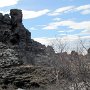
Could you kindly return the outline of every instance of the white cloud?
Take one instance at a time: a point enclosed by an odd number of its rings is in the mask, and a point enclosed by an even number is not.
[[[45,10],[35,11],[22,10],[23,15],[23,19],[30,19],[39,17],[48,13],[50,11],[47,9],[43,9]],[[0,11],[0,13],[7,14],[9,14],[9,11]]]
[[[83,5],[76,8],[76,10],[81,11],[79,10],[83,10],[90,9],[90,5],[89,4],[87,5]]]
[[[9,11],[0,11],[1,14],[2,12],[3,16],[5,14],[9,14]]]
[[[69,11],[74,7],[72,6],[67,6],[65,7],[59,8],[55,10],[55,12],[59,13],[62,12]]]
[[[34,38],[34,40],[39,42],[47,46],[48,44],[49,46],[49,43],[50,39],[45,37],[42,37],[38,38]]]
[[[48,9],[43,9],[45,10],[35,11],[22,10],[23,14],[23,18],[26,19],[36,18],[43,15],[47,14],[49,11]]]
[[[79,37],[76,35],[68,35],[63,37],[62,38],[62,39],[68,41],[66,42],[72,41],[76,41]]]
[[[60,36],[66,36],[66,33],[61,33]]]
[[[79,36],[76,35],[67,35],[67,36],[63,36],[64,37],[48,38],[48,37],[45,37],[43,38],[43,37],[40,37],[40,38],[34,38],[34,40],[39,42],[47,46],[49,45],[52,45],[55,46],[54,48],[55,48],[55,51],[59,51],[57,50],[57,43],[59,43],[60,40],[60,43],[65,44],[66,43],[67,44],[67,47],[68,49],[72,50],[72,49],[76,49],[77,46],[76,45],[77,45],[77,43],[79,43],[79,40],[84,40],[86,41],[90,39],[90,36],[81,36],[80,38]],[[87,42],[88,44],[90,44]],[[68,47],[68,45],[70,46]],[[89,46],[89,45],[88,46]],[[87,47],[87,46],[86,46]],[[69,48],[70,47],[70,48]]]
[[[42,29],[46,29],[50,30],[54,29],[58,29],[58,27],[63,26],[65,26],[69,28],[70,29],[79,30],[77,29],[82,30],[80,29],[86,30],[90,30],[90,21],[86,21],[78,22],[68,20],[66,21],[54,22],[49,24],[45,27]]]
[[[53,42],[57,42],[57,38],[59,41],[59,39],[63,42],[69,42],[76,41],[79,37],[76,35],[65,35],[61,37],[60,36],[56,37],[52,38],[54,37],[50,38],[46,37],[34,38],[34,40],[39,42],[47,46],[48,45],[49,45]]]
[[[37,28],[33,27],[32,27],[28,30],[37,30]]]
[[[72,30],[61,30],[57,32],[62,33],[67,33],[65,34],[76,31],[74,30],[70,29]]]
[[[65,6],[67,7],[62,7],[55,10],[55,11],[48,14],[50,16],[56,16],[61,14],[66,13],[70,11],[73,11],[71,10],[75,7],[73,6]]]
[[[67,35],[62,37],[58,37],[50,38],[46,37],[34,38],[34,40],[46,45],[50,45],[53,40],[54,42],[57,41],[57,38],[58,40],[61,39],[61,41],[65,41],[69,43],[70,42],[74,42],[80,39],[90,39],[90,36],[83,36],[79,37],[78,35]]]
[[[64,33],[67,31],[63,30],[63,31],[59,31],[57,32]]]
[[[90,36],[84,36],[82,37],[80,38],[82,39],[90,39]]]
[[[86,29],[88,30],[83,30],[82,33],[85,34],[90,34],[90,29]]]
[[[0,7],[4,7],[13,5],[17,4],[19,0],[0,0]]]
[[[52,20],[56,21],[60,21],[62,19],[60,18],[55,18]]]
[[[85,15],[86,14],[90,14],[90,9],[88,9],[83,11],[80,13]]]
[[[69,6],[61,7],[53,11],[48,14],[50,16],[55,16],[60,15],[64,13],[67,13],[72,11],[73,12],[78,12],[78,11],[82,14],[90,14],[90,4],[86,5],[78,6]]]
[[[85,40],[86,42],[85,43],[85,47],[88,48],[90,44],[89,44],[88,40],[90,39],[90,36],[84,36],[80,37],[76,35],[68,35],[66,36],[53,38],[43,37],[45,38],[41,37],[39,38],[35,38],[33,39],[47,46],[50,45],[52,45],[57,53],[58,51],[59,53],[58,46],[56,45],[61,45],[59,43],[62,43],[62,45],[66,44],[66,46],[65,50],[69,50],[67,52],[69,53],[73,50],[77,50],[77,45],[79,42],[79,40]],[[59,42],[59,41],[60,41],[61,42]],[[80,46],[79,45],[79,47],[80,47]],[[59,48],[60,48],[60,47],[59,46]]]
[[[75,11],[80,11],[81,14],[90,14],[90,4],[86,5],[83,5],[76,8],[75,7]]]

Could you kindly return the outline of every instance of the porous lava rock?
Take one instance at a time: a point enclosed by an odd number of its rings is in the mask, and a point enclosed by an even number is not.
[[[10,11],[10,15],[8,14],[2,15],[4,14],[0,13],[0,85],[2,88],[7,90],[7,88],[11,85],[12,87],[19,88],[23,88],[40,87],[45,86],[51,84],[55,82],[56,78],[55,74],[55,69],[48,64],[49,61],[48,56],[49,58],[49,54],[47,54],[47,49],[45,45],[43,45],[40,43],[31,39],[31,32],[25,28],[22,22],[23,14],[22,15],[22,10],[16,9],[11,9]]]

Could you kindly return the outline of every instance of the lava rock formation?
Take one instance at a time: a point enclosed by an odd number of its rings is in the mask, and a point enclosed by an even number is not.
[[[16,88],[24,88],[39,87],[47,85],[51,83],[55,82],[56,79],[55,74],[55,70],[50,67],[49,68],[48,62],[48,57],[46,53],[46,49],[45,45],[40,44],[42,43],[37,42],[32,39],[31,38],[31,32],[28,31],[24,26],[22,22],[22,18],[23,14],[22,15],[22,10],[16,9],[11,9],[10,12],[10,17],[9,14],[7,14],[3,15],[1,12],[0,15],[0,86],[3,88],[8,88],[9,85],[11,85]],[[46,67],[47,65],[48,67]]]

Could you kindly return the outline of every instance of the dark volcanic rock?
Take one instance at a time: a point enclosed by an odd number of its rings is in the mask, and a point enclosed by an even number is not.
[[[7,14],[4,15],[4,17],[1,13],[0,16],[0,23],[1,21],[0,26],[0,42],[1,42],[9,46],[9,48],[11,48],[15,49],[15,50],[19,55],[20,58],[18,59],[20,59],[24,62],[22,63],[29,63],[29,61],[31,65],[32,64],[31,61],[32,63],[32,58],[29,58],[34,56],[34,54],[41,53],[45,54],[43,53],[45,53],[44,51],[46,47],[43,45],[37,42],[32,39],[31,38],[31,34],[24,26],[22,22],[22,18],[23,14],[22,16],[22,11],[17,9],[11,9],[10,12],[10,16]],[[33,53],[33,56],[29,56],[32,55],[28,53]],[[11,15],[11,19],[10,17]]]
[[[2,24],[3,15],[4,14],[0,13],[0,24]]]
[[[88,50],[88,54],[90,54],[90,47]]]
[[[19,24],[20,23],[22,23],[22,10],[15,9],[11,9],[10,11],[11,19],[11,23],[13,27],[11,28],[13,28]]]
[[[15,50],[8,47],[4,44],[2,43],[0,43],[0,67],[3,68],[14,66],[21,65],[24,63],[21,61],[20,60],[18,54]]]
[[[8,14],[5,14],[3,18],[3,23],[10,25],[11,24],[11,20]]]
[[[38,87],[45,87],[46,85],[53,84],[54,81],[55,83],[56,78],[55,76],[55,72],[53,72],[53,68],[45,67],[41,67],[37,66],[39,67],[32,66],[26,65],[28,66],[23,66],[8,68],[3,69],[5,70],[0,70],[1,73],[2,71],[2,75],[0,72],[0,78],[1,76],[0,83],[1,84],[7,85],[11,84],[16,87],[19,88],[23,88]]]
[[[31,38],[31,32],[28,31],[24,26],[22,22],[22,11],[17,9],[11,9],[10,12],[10,17],[9,14],[7,14],[3,15],[1,12],[0,15],[0,86],[2,86],[2,88],[6,88],[10,85],[17,88],[23,88],[40,87],[45,86],[50,84],[55,83],[56,77],[56,73],[55,69],[50,66],[51,65],[47,63],[53,58],[48,59],[49,57],[49,53],[47,53],[48,49],[50,52],[51,48],[50,50],[40,43],[35,41],[32,39]],[[54,52],[53,53],[54,55]]]

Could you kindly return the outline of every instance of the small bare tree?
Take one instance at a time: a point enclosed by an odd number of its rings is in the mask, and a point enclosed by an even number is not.
[[[68,44],[67,41],[62,38],[58,37],[56,38],[51,41],[50,42],[51,46],[55,49],[56,52],[61,53],[66,52],[68,48],[67,49]]]

